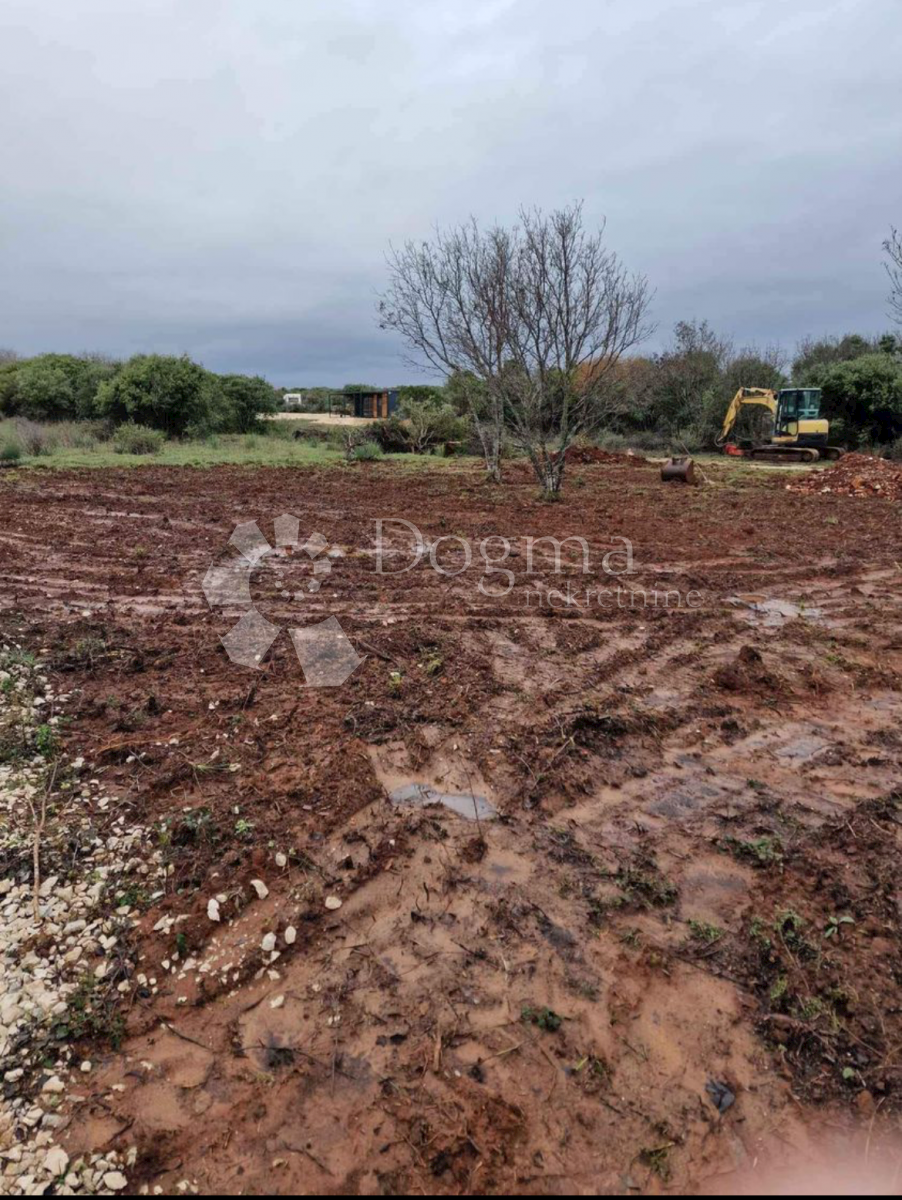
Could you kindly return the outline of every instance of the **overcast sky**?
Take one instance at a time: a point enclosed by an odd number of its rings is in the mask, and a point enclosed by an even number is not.
[[[806,333],[878,332],[889,326],[880,245],[891,223],[902,224],[902,0],[239,0],[0,0],[0,344],[24,353],[59,350],[187,352],[212,369],[260,372],[277,384],[395,383],[411,376],[396,341],[375,326],[375,296],[385,281],[385,247],[473,214],[485,221],[511,221],[519,204],[553,206],[583,197],[590,220],[606,216],[608,239],[630,268],[646,273],[655,289],[656,347],[679,318],[703,317],[739,342],[780,340],[790,348]]]

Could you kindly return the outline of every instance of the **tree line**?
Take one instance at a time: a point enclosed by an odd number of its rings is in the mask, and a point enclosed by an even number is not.
[[[246,432],[252,429],[260,415],[275,413],[279,407],[278,395],[263,377],[234,374],[218,375],[185,356],[138,354],[123,363],[97,354],[76,355],[49,353],[22,360],[8,352],[0,364],[0,415],[46,421],[105,419],[115,425],[131,423],[161,431],[167,436],[201,436],[214,432]]]

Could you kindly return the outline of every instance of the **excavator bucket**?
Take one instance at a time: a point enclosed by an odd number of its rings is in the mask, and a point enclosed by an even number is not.
[[[698,481],[695,472],[694,460],[688,456],[670,458],[663,466],[661,470],[661,479],[666,482],[679,482],[691,485],[696,485]]]

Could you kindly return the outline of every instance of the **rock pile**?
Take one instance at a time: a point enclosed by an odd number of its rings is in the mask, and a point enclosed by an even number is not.
[[[831,467],[803,475],[786,485],[786,491],[807,494],[832,494],[862,496],[877,496],[893,500],[902,500],[902,464],[863,454],[847,454]]]

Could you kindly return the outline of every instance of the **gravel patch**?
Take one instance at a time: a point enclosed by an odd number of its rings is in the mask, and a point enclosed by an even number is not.
[[[58,738],[68,696],[55,695],[40,662],[15,643],[0,643],[0,1050],[0,1195],[41,1195],[52,1185],[54,1194],[116,1194],[128,1188],[127,1171],[136,1162],[136,1148],[72,1158],[60,1143],[73,1107],[83,1103],[92,1068],[73,1043],[91,1039],[115,1045],[123,1026],[125,1008],[137,989],[129,934],[139,922],[142,901],[149,904],[161,888],[165,873],[158,854],[148,854],[149,831],[114,815],[115,805],[82,758],[68,759],[58,751]]]

